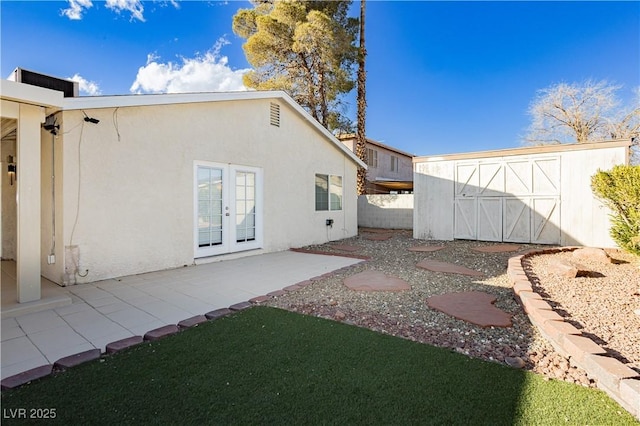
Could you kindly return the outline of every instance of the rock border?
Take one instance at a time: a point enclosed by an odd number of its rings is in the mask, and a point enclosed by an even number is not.
[[[95,349],[66,356],[50,364],[45,364],[2,379],[0,385],[2,391],[18,388],[35,380],[59,373],[83,363],[105,357],[130,348],[145,342],[150,343],[168,336],[182,332],[190,328],[195,327],[204,322],[213,321],[261,303],[289,292],[298,290],[318,281],[346,271],[362,262],[353,265],[344,267],[285,287],[281,290],[277,290],[265,295],[255,297],[247,301],[237,303],[226,308],[222,308],[189,318],[181,321],[177,324],[171,324],[149,331],[143,336],[133,336],[109,343],[105,347],[105,352],[101,353],[99,349]],[[346,254],[339,256],[346,257],[356,257]],[[324,252],[320,254],[330,254]]]
[[[624,408],[640,420],[640,374],[628,367],[618,360],[608,356],[606,350],[589,338],[582,335],[581,331],[563,319],[538,293],[534,291],[530,277],[526,272],[524,263],[526,259],[532,256],[570,251],[574,251],[584,247],[560,247],[540,250],[532,250],[509,259],[507,271],[509,279],[513,286],[513,290],[518,300],[527,314],[531,322],[559,353],[567,357],[572,363],[586,371],[588,376],[595,379],[597,386],[615,400]]]

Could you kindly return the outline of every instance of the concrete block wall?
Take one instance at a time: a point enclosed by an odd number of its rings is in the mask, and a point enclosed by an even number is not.
[[[413,214],[414,198],[413,194],[379,194],[375,195],[360,195],[358,198],[358,226],[363,227],[392,229],[413,229]]]

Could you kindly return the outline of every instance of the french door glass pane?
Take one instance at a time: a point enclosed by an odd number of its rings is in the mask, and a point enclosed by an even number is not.
[[[249,172],[237,171],[235,176],[236,180],[236,198],[235,202],[236,214],[236,242],[243,242],[255,240],[255,198],[256,194],[255,179],[255,173]]]
[[[214,168],[206,167],[201,166],[197,169],[198,183],[198,239],[199,247],[204,247],[218,245],[222,244],[222,217],[223,213],[222,206],[222,170]]]

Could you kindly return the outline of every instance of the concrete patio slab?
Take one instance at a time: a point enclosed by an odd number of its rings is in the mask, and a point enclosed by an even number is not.
[[[70,303],[33,313],[20,314],[6,319],[3,305],[2,312],[1,378],[3,379],[43,365],[50,365],[63,358],[95,349],[105,352],[108,348],[114,348],[113,342],[141,339],[149,331],[177,324],[200,315],[226,311],[229,307],[240,308],[251,298],[277,291],[362,261],[356,257],[328,256],[290,251],[283,251],[164,271],[153,272],[58,289]],[[4,274],[2,283],[3,291],[8,284],[5,278],[11,274]],[[11,264],[3,261],[1,266],[10,268]]]

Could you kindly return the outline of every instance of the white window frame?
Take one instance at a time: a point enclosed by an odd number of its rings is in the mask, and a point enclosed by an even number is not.
[[[315,211],[319,212],[334,211],[342,211],[344,207],[343,208],[344,196],[344,181],[343,176],[339,175],[335,175],[319,173],[314,174],[314,203]],[[316,181],[319,176],[322,177],[326,177],[327,187],[327,198],[326,202],[327,208],[325,209],[318,209],[318,196]],[[332,178],[339,178],[340,180],[339,208],[332,208],[332,199],[331,195],[335,193],[331,190],[336,186],[331,184]]]

